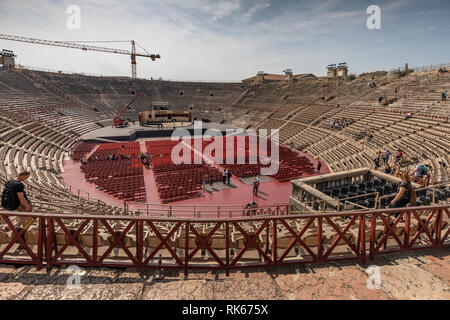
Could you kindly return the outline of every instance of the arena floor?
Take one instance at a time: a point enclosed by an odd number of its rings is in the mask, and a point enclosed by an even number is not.
[[[288,203],[290,195],[292,194],[292,184],[289,182],[280,182],[269,177],[265,177],[261,179],[260,191],[258,196],[253,196],[252,190],[253,186],[248,181],[254,178],[241,179],[234,176],[231,179],[231,185],[227,186],[220,182],[215,182],[213,188],[207,187],[207,190],[202,197],[184,200],[171,203],[171,205],[182,205],[186,206],[205,205],[211,206],[230,205],[240,205],[244,206],[254,200],[260,205],[282,204]],[[64,161],[64,171],[61,175],[65,184],[74,194],[78,194],[78,190],[82,190],[80,194],[86,197],[88,193],[90,198],[98,199],[108,204],[120,207],[124,207],[124,202],[97,189],[96,185],[87,182],[82,171],[80,162],[69,159]],[[153,170],[148,170],[144,169],[144,180],[146,189],[147,203],[152,204],[163,204],[156,189],[156,184]],[[315,169],[317,166],[317,160],[305,153],[299,152],[299,154],[307,157],[313,162]],[[145,140],[140,140],[141,151],[146,153]],[[138,209],[144,207],[139,204],[130,204],[129,209]],[[331,172],[325,165],[321,168],[320,173],[325,174]],[[224,169],[219,166],[215,165],[222,171]],[[310,176],[310,174],[305,173],[304,176]],[[319,174],[318,171],[313,174]]]
[[[69,274],[65,268],[36,271],[35,267],[25,266],[16,268],[12,266],[0,265],[0,299],[23,300],[45,299],[50,300],[70,300],[79,299],[86,300],[103,299],[138,300],[220,300],[224,299],[255,300],[327,300],[331,299],[346,300],[432,299],[450,299],[450,248],[436,249],[378,256],[373,262],[367,262],[380,267],[381,277],[381,289],[368,289],[366,268],[355,262],[344,262],[296,267],[283,267],[266,270],[242,271],[231,272],[229,278],[222,272],[191,272],[186,280],[183,272],[166,270],[159,273],[151,270],[86,268],[82,268],[83,274],[79,289],[70,289],[66,285]]]

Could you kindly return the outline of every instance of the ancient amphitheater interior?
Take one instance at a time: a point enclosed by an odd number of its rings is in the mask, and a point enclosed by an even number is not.
[[[36,215],[30,227],[21,233],[12,232],[11,225],[17,223],[16,217],[4,215],[0,225],[0,262],[16,264],[0,266],[0,297],[18,299],[228,299],[237,296],[243,299],[349,299],[370,299],[411,298],[413,290],[419,298],[448,298],[448,245],[450,153],[449,101],[441,101],[440,93],[450,87],[450,75],[436,71],[403,74],[380,72],[339,79],[310,76],[292,82],[226,83],[178,82],[43,72],[20,69],[0,71],[1,179],[3,183],[25,170],[32,174],[25,184]],[[110,204],[71,186],[61,177],[72,167],[66,163],[76,163],[102,143],[83,143],[83,136],[99,129],[110,127],[116,114],[138,92],[143,94],[123,116],[131,121],[155,101],[166,101],[169,109],[190,111],[195,119],[236,128],[253,129],[279,129],[279,143],[307,155],[314,161],[320,160],[328,171],[315,173],[309,178],[288,182],[288,203],[264,206],[250,210],[250,215],[267,216],[276,219],[248,219],[249,211],[240,209],[211,216],[213,220],[201,220],[201,208],[189,207],[188,216],[177,214],[176,203],[163,205],[144,213],[127,206]],[[342,186],[340,192],[349,192],[344,183],[360,181],[356,177],[377,180],[373,162],[378,152],[387,148],[394,152],[400,147],[405,154],[400,165],[411,172],[417,160],[429,167],[429,180],[425,186],[417,184],[419,208],[401,213],[401,221],[388,213],[389,223],[380,215],[372,219],[371,209],[386,210],[388,202],[358,202],[364,209],[342,203],[330,188]],[[85,268],[86,287],[80,291],[68,291],[59,284],[66,271],[55,267],[73,264]],[[373,291],[366,288],[366,255],[379,264],[387,264],[382,275],[392,280],[381,289]],[[320,198],[312,191],[307,195],[296,190],[303,181],[328,194],[331,200]],[[415,282],[407,289],[398,286],[407,271],[431,280]],[[346,118],[349,124],[341,128],[330,126],[330,120]],[[324,280],[333,282],[326,293],[316,284]],[[213,265],[222,269],[216,276],[212,270],[198,271]],[[57,274],[44,278],[45,270],[58,270]],[[44,290],[33,286],[33,281],[42,282]],[[421,251],[407,251],[414,246],[423,247]],[[32,266],[20,266],[21,260],[38,266]],[[245,267],[253,266],[249,277]],[[383,94],[385,103],[378,101]]]
[[[450,1],[382,0],[372,3],[354,0],[76,0],[0,0],[0,300],[16,300],[9,310],[18,313],[19,317],[60,316],[119,317],[121,312],[146,316],[173,319],[216,319],[309,317],[309,310],[315,317],[363,317],[370,313],[377,317],[396,316],[384,306],[356,312],[354,304],[315,305],[312,300],[450,300],[450,103],[449,22]],[[19,308],[16,302],[27,300],[83,300],[83,305],[56,313],[53,305],[41,311],[34,306]],[[89,303],[110,300],[145,300],[124,305],[112,304],[89,309]],[[410,310],[418,318],[419,303],[406,307],[392,305],[403,319]],[[423,311],[433,312],[438,308],[424,306]]]

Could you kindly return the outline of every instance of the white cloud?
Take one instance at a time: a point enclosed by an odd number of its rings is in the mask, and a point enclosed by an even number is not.
[[[235,12],[240,8],[240,1],[220,0],[218,2],[216,1],[210,3],[204,7],[204,10],[212,15],[213,19],[213,21],[229,16]]]
[[[260,11],[268,8],[271,6],[269,2],[264,2],[266,3],[261,3],[256,5],[252,7],[246,12],[242,15],[242,20],[246,22],[250,20],[256,13]]]

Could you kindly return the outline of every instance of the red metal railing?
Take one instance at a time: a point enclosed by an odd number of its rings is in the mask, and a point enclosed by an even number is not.
[[[289,205],[286,203],[279,204],[263,205],[251,208],[247,208],[242,205],[224,205],[220,206],[216,205],[171,205],[131,202],[124,201],[124,209],[127,210],[131,208],[142,216],[158,216],[196,218],[228,218],[245,216],[268,215],[289,215]]]
[[[97,216],[0,212],[0,263],[31,264],[40,269],[45,263],[47,268],[59,265],[148,268],[159,269],[172,268],[184,270],[186,276],[191,269],[223,269],[228,274],[230,270],[235,269],[336,261],[353,259],[365,264],[367,257],[371,259],[380,254],[446,246],[450,246],[450,204],[421,207],[360,211],[291,215],[240,217],[221,219],[194,219],[159,217]],[[31,216],[34,220],[26,231],[20,229],[14,220]]]

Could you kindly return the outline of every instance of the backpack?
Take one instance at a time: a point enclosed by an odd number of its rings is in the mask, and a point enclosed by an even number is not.
[[[7,182],[4,189],[2,193],[1,206],[5,209],[10,211],[14,211],[15,210],[20,206],[20,202],[15,192],[11,189],[7,187]]]
[[[428,170],[426,166],[422,165],[420,165],[420,173],[424,175],[426,175],[428,172]]]

